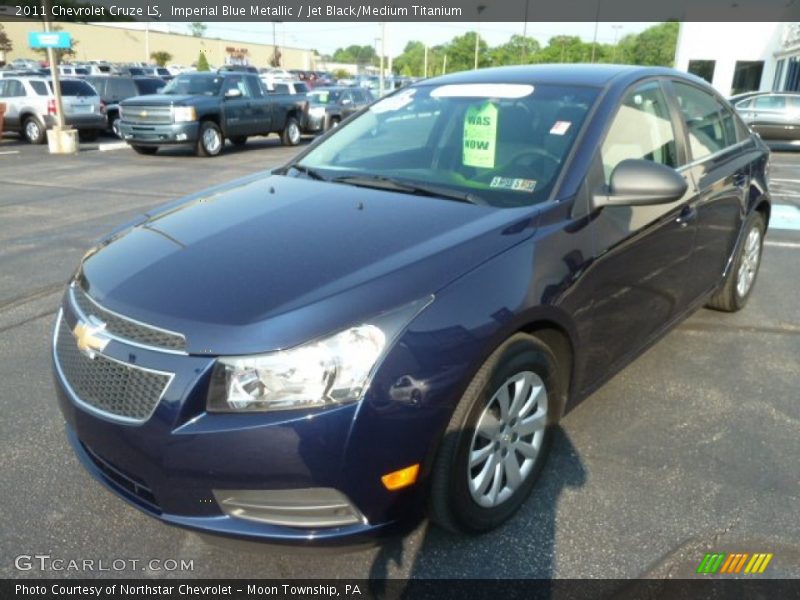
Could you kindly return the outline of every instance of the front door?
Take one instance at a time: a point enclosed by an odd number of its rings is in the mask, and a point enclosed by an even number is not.
[[[590,224],[595,246],[595,260],[587,276],[595,299],[591,315],[590,337],[583,381],[589,388],[617,365],[636,353],[656,334],[681,313],[689,300],[685,281],[691,269],[689,262],[694,242],[696,189],[690,177],[687,194],[680,200],[669,204],[650,206],[604,206],[594,215]],[[615,167],[625,159],[646,159],[678,169],[685,161],[685,149],[676,136],[678,116],[670,107],[662,84],[656,79],[635,86],[626,94],[601,147],[598,159],[603,168],[596,168],[595,181],[589,180],[590,189],[600,192],[608,183]]]

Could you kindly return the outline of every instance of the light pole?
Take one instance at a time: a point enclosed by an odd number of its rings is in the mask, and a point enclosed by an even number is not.
[[[526,0],[525,4],[525,8],[523,24],[523,44],[521,60],[521,64],[526,64],[527,62],[528,49],[527,46],[527,24],[529,8],[529,0]]]
[[[479,62],[479,50],[480,32],[479,34],[480,26],[480,16],[483,11],[486,7],[485,5],[477,5],[477,11],[478,19],[477,23],[475,39],[474,62],[474,68],[478,70]]]
[[[612,62],[616,63],[617,57],[618,44],[618,40],[619,32],[623,25],[616,24],[611,26],[614,31],[614,47],[613,51]]]
[[[381,22],[381,47],[380,64],[379,87],[379,95],[381,98],[384,94],[384,87],[385,83],[384,80],[385,40],[385,22]]]

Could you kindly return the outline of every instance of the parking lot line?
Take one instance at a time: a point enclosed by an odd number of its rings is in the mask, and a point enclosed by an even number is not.
[[[800,249],[800,242],[794,242],[778,241],[766,240],[764,243],[765,246],[796,249]]]
[[[12,150],[8,151],[0,151],[0,155],[4,155],[19,154],[19,150]]]

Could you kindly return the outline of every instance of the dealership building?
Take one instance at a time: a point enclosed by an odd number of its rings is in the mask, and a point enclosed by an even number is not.
[[[686,22],[681,24],[676,53],[675,68],[693,73],[707,80],[721,93],[726,96],[751,91],[800,91],[800,22],[770,22],[724,23]]]
[[[58,23],[60,27],[69,32],[77,43],[74,48],[75,52],[71,59],[76,61],[103,60],[120,63],[151,62],[150,54],[163,51],[173,55],[170,64],[192,65],[196,62],[202,52],[210,64],[216,66],[227,64],[249,64],[260,67],[268,67],[274,51],[274,45],[266,43],[255,43],[200,37],[172,31],[175,26],[182,26],[185,31],[185,24],[143,23],[110,23],[96,24]],[[43,59],[42,55],[34,53],[28,46],[28,32],[43,30],[40,21],[9,20],[4,22],[3,26],[13,45],[13,50],[5,55],[6,63],[18,58]],[[282,67],[309,70],[317,69],[317,58],[312,50],[288,47],[278,44]],[[271,23],[264,23],[264,40],[272,40]]]

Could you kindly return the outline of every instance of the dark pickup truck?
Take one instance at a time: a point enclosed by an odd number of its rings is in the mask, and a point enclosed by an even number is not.
[[[192,145],[199,156],[216,156],[222,152],[226,138],[236,145],[243,145],[249,136],[279,134],[284,145],[296,145],[301,139],[301,127],[306,118],[307,103],[304,97],[269,93],[257,75],[243,72],[183,73],[171,81],[160,94],[132,97],[120,103],[120,134],[138,154],[155,154],[160,146],[181,144]]]

